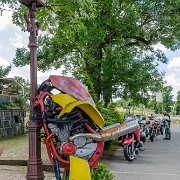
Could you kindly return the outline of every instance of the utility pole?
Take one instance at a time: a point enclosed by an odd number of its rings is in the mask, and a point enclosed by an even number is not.
[[[38,122],[37,119],[34,119],[34,110],[35,98],[37,94],[37,46],[38,48],[37,40],[39,25],[36,21],[36,8],[46,7],[45,3],[40,0],[20,0],[18,1],[27,7],[28,7],[29,11],[30,12],[26,13],[24,17],[27,25],[27,29],[30,34],[29,40],[29,44],[28,46],[30,50],[30,82],[31,86],[30,107],[30,114],[28,127],[29,131],[29,157],[27,167],[27,174],[26,178],[29,180],[43,180],[44,176],[42,167],[41,150],[41,142],[39,137],[40,135],[40,130],[41,126]]]

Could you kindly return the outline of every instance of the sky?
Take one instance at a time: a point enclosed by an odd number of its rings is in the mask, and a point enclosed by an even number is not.
[[[12,65],[12,69],[8,76],[9,77],[20,76],[26,79],[30,79],[30,73],[29,66],[21,67],[15,67],[12,63],[12,61],[15,56],[15,52],[17,48],[20,48],[28,45],[28,40],[29,34],[21,31],[21,29],[12,24],[12,12],[10,11],[3,11],[2,16],[0,16],[0,65],[7,66],[11,64]],[[163,45],[159,44],[158,44],[153,48],[162,50],[165,53],[169,60],[168,64],[162,64],[159,68],[164,71],[166,72],[165,79],[163,79],[167,81],[167,85],[171,85],[173,87],[173,91],[172,93],[174,96],[174,100],[176,99],[177,91],[179,91],[180,89],[180,70],[179,72],[180,66],[180,50],[173,52],[168,49],[166,49]],[[52,69],[44,73],[38,71],[38,84],[42,83],[44,80],[48,79],[49,75],[61,75],[61,69],[56,70]]]

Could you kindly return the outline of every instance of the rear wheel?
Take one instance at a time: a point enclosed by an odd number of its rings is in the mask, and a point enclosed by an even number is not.
[[[128,145],[124,145],[124,149],[123,149],[124,151],[124,155],[126,159],[126,160],[130,162],[134,160],[135,156],[134,158],[134,153],[132,147],[132,145],[130,144],[126,144]]]
[[[154,135],[150,136],[151,143],[152,142],[154,141]]]
[[[155,130],[152,128],[150,131],[150,139],[152,143],[154,140],[155,134]]]

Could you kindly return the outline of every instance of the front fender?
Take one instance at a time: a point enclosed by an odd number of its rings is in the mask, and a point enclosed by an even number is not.
[[[133,142],[133,138],[126,138],[123,143],[124,145],[127,144],[131,144]]]
[[[88,162],[83,159],[77,157],[71,156],[70,157],[70,169],[69,180],[91,180],[90,168]],[[64,173],[63,178],[63,180],[66,180],[65,175]]]
[[[103,128],[105,124],[103,117],[101,115],[94,105],[88,101],[79,101],[74,98],[71,96],[67,94],[58,94],[56,95],[52,95],[51,97],[53,101],[63,107],[62,111],[60,112],[59,117],[60,117],[66,113],[70,113],[75,107],[77,107],[81,109],[91,118],[93,122],[101,128]]]
[[[76,101],[66,105],[61,112],[59,116],[60,118],[63,114],[68,113],[69,113],[76,107],[77,107],[83,110],[93,121],[93,122],[101,128],[103,128],[105,123],[103,118],[99,112],[90,102],[86,101]]]

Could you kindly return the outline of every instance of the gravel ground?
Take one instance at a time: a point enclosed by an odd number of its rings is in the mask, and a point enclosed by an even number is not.
[[[27,170],[28,169],[24,166],[25,167],[13,166],[2,166],[1,164],[0,169],[0,180],[23,180],[27,179],[25,178]],[[43,179],[48,180],[55,180],[54,173],[46,172],[44,172],[45,178]]]
[[[2,138],[0,141],[0,148],[4,149],[3,150],[3,154],[0,157],[1,160],[27,160],[28,158],[28,135],[26,134],[24,135],[6,139],[3,140]],[[49,160],[47,156],[45,145],[42,143],[41,142],[42,146],[42,153],[43,164],[50,164]]]

